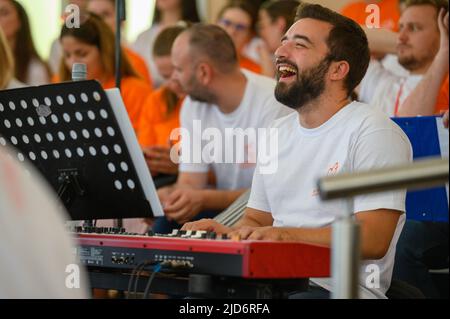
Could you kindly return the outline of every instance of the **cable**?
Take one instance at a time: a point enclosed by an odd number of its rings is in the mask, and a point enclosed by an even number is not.
[[[135,300],[136,298],[137,300],[137,288],[140,276],[145,267],[156,264],[155,263],[155,262],[146,261],[139,264],[134,268],[128,283],[128,290],[127,299],[131,299],[132,294],[133,295]],[[134,284],[134,290],[132,293],[133,280],[136,275],[136,278]]]
[[[130,299],[131,288],[133,280],[134,277],[136,273],[138,268],[142,266],[141,265],[144,263],[141,263],[137,265],[133,270],[130,277],[128,285],[127,294],[127,299]]]
[[[141,275],[141,274],[145,269],[148,266],[152,266],[157,264],[156,262],[152,261],[148,261],[143,264],[143,265],[137,273],[136,280],[135,278],[134,290],[133,295],[134,293],[134,299],[137,299],[138,287],[139,279]]]
[[[137,299],[137,294],[139,279],[141,275],[142,272],[146,266],[145,262],[138,271],[136,275],[136,280],[135,278],[133,293],[134,299]]]
[[[137,273],[138,270],[145,265],[145,262],[138,264],[133,270],[129,280],[127,294],[127,299],[130,299],[131,293],[131,289],[133,282],[134,277]]]
[[[157,274],[158,273],[161,271],[162,267],[162,265],[161,264],[157,264],[154,268],[154,270],[148,281],[147,286],[146,286],[144,294],[143,299],[148,299],[148,297],[150,292],[150,288],[153,281]]]

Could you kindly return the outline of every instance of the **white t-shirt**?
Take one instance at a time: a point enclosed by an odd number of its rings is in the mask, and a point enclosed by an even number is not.
[[[55,39],[52,43],[48,60],[48,64],[53,75],[54,74],[58,74],[59,72],[60,65],[62,56],[63,56],[62,47],[59,38]]]
[[[89,290],[83,268],[79,266],[74,254],[75,244],[66,231],[64,225],[64,221],[67,217],[66,213],[57,208],[54,196],[50,191],[34,169],[23,164],[20,167],[4,149],[0,149],[0,293],[0,299],[8,298],[35,299],[87,298]],[[66,280],[70,274],[76,275],[76,269],[72,265],[78,265],[80,272],[80,287],[72,289],[66,287]],[[68,283],[76,284],[69,278]],[[26,173],[25,169],[32,173]]]
[[[388,70],[392,73],[400,77],[406,77],[410,75],[410,72],[407,70],[399,63],[398,56],[394,54],[387,54],[381,62],[382,66],[383,65],[384,69]]]
[[[275,122],[273,126],[278,129],[279,146],[278,153],[271,154],[265,165],[278,161],[278,170],[273,174],[261,174],[261,163],[258,163],[254,178],[248,207],[273,214],[274,227],[319,228],[329,227],[338,218],[346,215],[346,203],[343,199],[325,203],[320,200],[317,184],[319,178],[330,175],[363,171],[409,163],[412,159],[412,150],[408,138],[398,126],[382,113],[364,104],[352,102],[319,128],[307,129],[300,125],[298,113],[292,114]],[[360,281],[360,298],[385,298],[385,294],[389,287],[392,275],[396,244],[405,221],[404,213],[400,218],[388,252],[383,259],[376,261],[364,261],[361,266]],[[354,213],[382,209],[390,209],[405,212],[406,191],[399,191],[356,197],[353,202]],[[368,289],[364,286],[366,279],[365,269],[370,263],[379,266],[381,272],[380,289]],[[331,291],[331,279],[314,279],[313,282]]]
[[[254,37],[248,44],[244,49],[244,55],[252,60],[256,63],[260,63],[261,58],[259,52],[259,47],[263,44],[263,40],[262,39],[258,37]]]
[[[132,46],[132,49],[142,57],[144,58],[148,67],[149,72],[151,75],[154,87],[156,88],[162,85],[165,80],[160,74],[156,65],[153,58],[153,49],[155,41],[157,37],[162,30],[159,24],[155,24],[147,30],[143,32],[138,36],[136,40]]]
[[[225,133],[231,129],[245,130],[249,129],[258,132],[258,129],[267,129],[274,120],[293,112],[294,111],[276,101],[274,94],[276,82],[272,79],[258,75],[246,70],[242,70],[247,79],[247,84],[243,99],[239,107],[231,114],[223,114],[217,106],[194,101],[190,97],[185,100],[181,113],[181,127],[189,133],[189,139],[182,135],[182,154],[187,149],[192,150],[188,160],[183,160],[180,166],[180,172],[201,173],[207,173],[212,168],[216,176],[217,182],[217,189],[228,190],[246,189],[250,188],[256,163],[257,145],[257,133],[255,139],[244,139],[243,147],[226,147],[233,144],[233,136]],[[200,156],[196,159],[197,150],[206,150],[208,142],[214,139],[201,138],[209,133],[220,135],[222,143],[215,148],[217,157],[210,156],[215,152],[208,152],[204,157]],[[201,130],[195,130],[196,125],[195,121],[201,121]],[[243,161],[239,161],[239,156],[243,156]],[[204,129],[212,129],[205,132]],[[241,144],[235,141],[235,145]],[[185,144],[188,140],[190,145]]]
[[[30,62],[28,69],[28,74],[25,83],[31,86],[37,86],[49,84],[51,80],[46,67],[42,62],[36,59],[32,59]]]
[[[410,75],[405,77],[399,76],[384,68],[379,61],[371,61],[366,75],[361,83],[359,97],[361,101],[377,108],[386,114],[390,117],[396,116],[395,112],[397,103],[399,108],[404,103],[407,98],[417,86],[424,76],[420,75]]]

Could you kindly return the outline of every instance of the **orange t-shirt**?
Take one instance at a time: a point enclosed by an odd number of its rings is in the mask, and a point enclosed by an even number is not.
[[[145,80],[150,87],[153,87],[153,82],[146,63],[144,59],[139,55],[130,49],[125,47],[124,46],[124,51],[128,58],[132,66],[138,74],[139,75],[141,76],[143,80]]]
[[[438,98],[435,110],[435,115],[439,115],[449,110],[449,77],[448,75],[446,79],[444,82],[439,95]]]
[[[382,0],[373,4],[377,4],[380,9],[380,28],[387,29],[393,31],[398,31],[398,22],[400,18],[401,12],[400,14],[399,1],[397,0]],[[373,11],[366,12],[366,8],[371,5],[364,1],[360,1],[355,3],[352,3],[342,9],[342,14],[347,17],[355,21],[361,25],[366,25],[367,18],[371,15]]]
[[[132,77],[123,77],[121,83],[121,95],[122,97],[129,116],[134,129],[138,133],[139,122],[142,110],[147,100],[149,95],[152,91],[151,87],[149,87],[147,83],[142,80],[138,78]],[[110,89],[115,87],[115,79],[113,78],[108,81],[102,85],[105,90]]]
[[[241,56],[239,61],[240,65],[241,68],[249,70],[255,73],[260,74],[262,73],[262,69],[261,66],[249,58],[245,57],[246,56]]]
[[[149,97],[146,104],[142,112],[142,115],[140,121],[138,138],[139,142],[142,147],[159,146],[170,146],[170,136],[173,130],[180,127],[180,112],[183,101],[181,99],[170,115],[167,115],[167,104],[164,96],[167,88],[163,87],[153,92]]]

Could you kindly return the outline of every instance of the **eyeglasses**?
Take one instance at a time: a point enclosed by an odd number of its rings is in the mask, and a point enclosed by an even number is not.
[[[233,27],[236,31],[241,32],[247,31],[250,27],[247,25],[239,23],[235,23],[230,20],[226,19],[221,19],[220,18],[219,23],[225,27],[229,28]]]

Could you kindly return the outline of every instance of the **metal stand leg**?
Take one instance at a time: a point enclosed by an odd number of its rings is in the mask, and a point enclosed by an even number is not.
[[[358,299],[359,295],[358,291],[360,264],[360,228],[353,218],[353,209],[350,209],[353,206],[349,203],[349,212],[352,213],[342,219],[337,221],[333,226],[332,251],[332,266],[333,286],[332,299]]]

